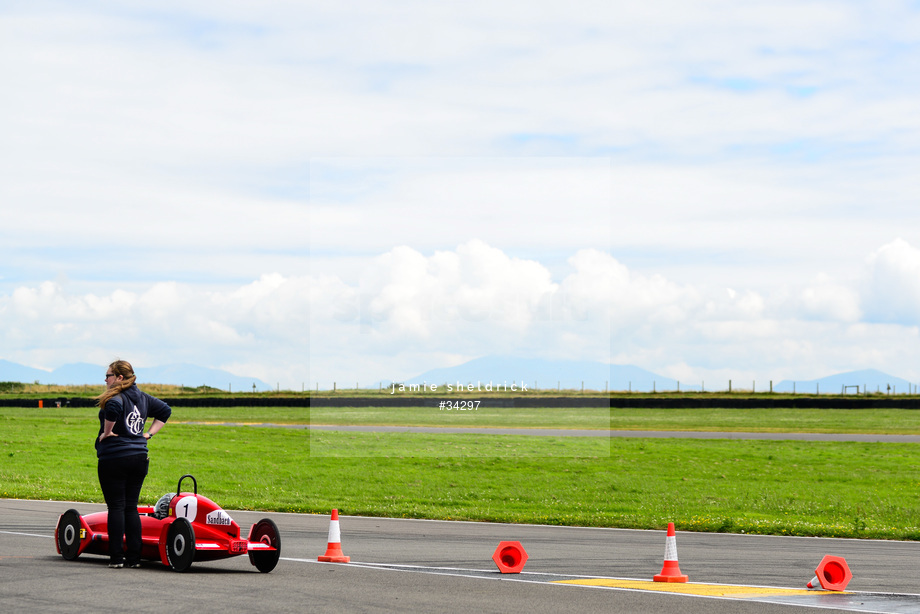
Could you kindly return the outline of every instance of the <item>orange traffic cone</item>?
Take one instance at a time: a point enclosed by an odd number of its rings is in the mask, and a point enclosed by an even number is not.
[[[528,555],[519,541],[501,541],[493,554],[492,558],[498,567],[501,573],[520,573],[528,559]]]
[[[350,561],[350,557],[344,555],[341,546],[340,530],[337,509],[332,510],[329,532],[328,535],[328,543],[326,553],[318,557],[318,561],[327,562],[346,563]]]
[[[653,577],[654,582],[688,582],[688,575],[682,575],[679,568],[676,544],[676,534],[673,522],[669,522],[667,531],[666,546],[663,567],[661,573]]]
[[[830,591],[844,591],[847,585],[852,578],[852,574],[844,558],[838,556],[826,555],[822,560],[816,569],[814,578],[805,586],[810,589],[817,589],[819,588]]]

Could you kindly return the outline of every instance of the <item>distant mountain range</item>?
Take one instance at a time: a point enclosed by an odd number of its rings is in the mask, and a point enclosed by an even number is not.
[[[407,384],[449,384],[453,386],[484,385],[492,383],[493,387],[514,385],[519,389],[523,383],[529,389],[583,389],[596,391],[627,389],[631,385],[633,390],[652,389],[657,385],[659,390],[665,387],[673,388],[676,382],[635,366],[620,366],[597,362],[579,361],[555,361],[532,358],[522,358],[503,356],[485,356],[454,367],[433,369],[403,382]]]
[[[855,392],[857,385],[859,393],[878,392],[894,394],[903,394],[912,392],[916,385],[904,379],[892,376],[874,369],[852,371],[829,376],[815,380],[794,381],[788,380],[781,381],[773,390],[777,392],[818,393],[843,393],[845,387],[847,393]]]
[[[222,370],[187,364],[173,364],[155,367],[135,368],[139,383],[166,384],[192,387],[207,386],[223,390],[241,391],[264,391],[271,390],[271,386],[256,378],[238,376]],[[30,367],[0,359],[0,381],[64,385],[103,385],[105,365],[82,363],[66,364],[51,371]]]
[[[486,356],[452,367],[433,369],[399,383],[462,386],[491,384],[494,389],[526,386],[530,390],[577,390],[650,392],[693,391],[720,391],[728,389],[729,381],[691,384],[678,381],[635,366],[583,361],[561,361],[503,356]],[[198,387],[202,385],[235,392],[272,390],[272,386],[256,378],[235,375],[223,370],[187,364],[174,364],[155,367],[137,368],[138,382]],[[882,392],[902,394],[913,391],[915,384],[873,369],[838,374],[811,380],[783,380],[773,386],[773,392],[837,394],[842,392],[855,393],[857,385],[860,392]],[[104,365],[81,363],[67,364],[51,371],[29,367],[0,359],[0,381],[65,385],[99,385],[103,383]],[[738,381],[732,383],[733,390],[768,391],[771,382]],[[392,382],[380,382],[389,387]]]
[[[469,361],[458,366],[430,370],[401,383],[463,386],[492,383],[493,387],[525,384],[530,389],[574,389],[645,392],[696,391],[720,391],[729,389],[729,382],[694,383],[678,381],[632,365],[616,365],[596,362],[574,361],[554,361],[532,358],[520,358],[504,356],[488,356]],[[855,386],[859,386],[859,392],[876,392],[905,393],[912,390],[912,384],[906,380],[872,369],[868,369],[827,376],[813,380],[784,380],[773,386],[773,392],[824,393],[841,393],[846,385],[848,393],[856,393]],[[763,392],[769,390],[770,382],[739,381],[732,382],[732,390],[753,390]]]

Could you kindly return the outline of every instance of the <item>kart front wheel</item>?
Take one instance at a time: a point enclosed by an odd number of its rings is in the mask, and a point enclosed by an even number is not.
[[[194,530],[191,524],[186,518],[178,517],[170,525],[167,532],[166,550],[167,558],[170,568],[177,572],[185,572],[191,565],[195,556],[195,539]]]
[[[74,560],[79,556],[80,552],[82,524],[80,514],[74,509],[69,509],[60,517],[57,530],[57,539],[60,552],[65,560]]]
[[[281,549],[281,543],[280,534],[276,525],[271,519],[263,519],[252,526],[250,533],[248,538],[250,542],[260,542],[271,546],[275,550],[249,550],[249,556],[251,564],[255,566],[260,572],[265,573],[271,572],[275,567],[280,557]]]

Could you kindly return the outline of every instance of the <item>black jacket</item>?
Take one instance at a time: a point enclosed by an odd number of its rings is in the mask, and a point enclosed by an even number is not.
[[[100,426],[95,445],[98,459],[112,459],[147,452],[146,440],[143,435],[145,422],[148,418],[158,419],[163,422],[167,421],[171,414],[171,408],[164,402],[140,390],[134,385],[107,401],[99,413]],[[98,438],[103,432],[105,420],[114,421],[113,433],[118,437],[109,437],[100,442]]]

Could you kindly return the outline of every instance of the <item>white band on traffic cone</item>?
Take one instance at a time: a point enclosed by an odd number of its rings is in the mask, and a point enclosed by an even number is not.
[[[675,536],[668,536],[666,539],[666,547],[665,551],[664,560],[673,561],[678,561],[677,549]]]
[[[330,543],[341,543],[341,538],[339,522],[338,520],[332,520],[330,523],[327,542]]]

